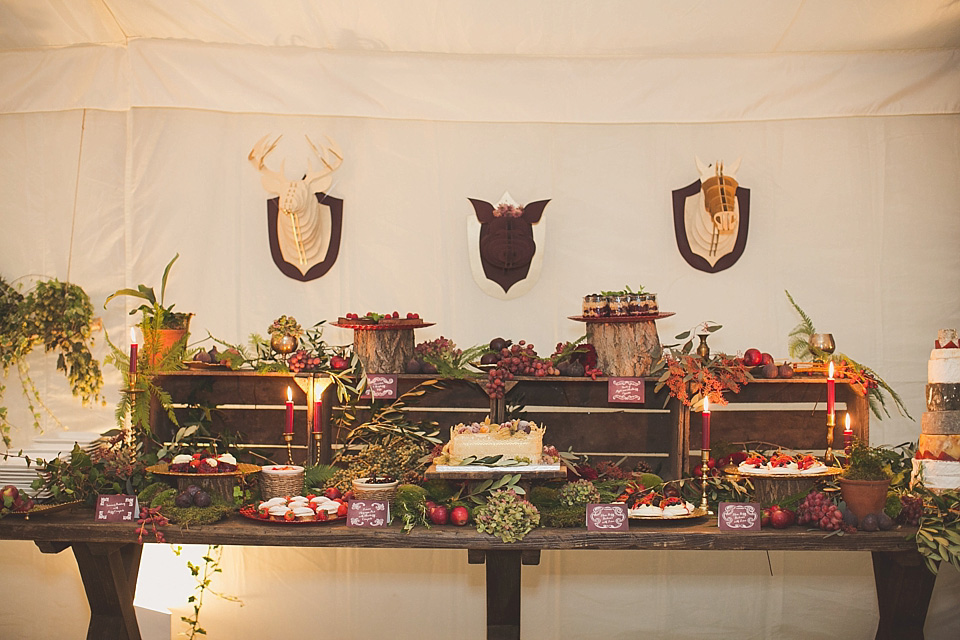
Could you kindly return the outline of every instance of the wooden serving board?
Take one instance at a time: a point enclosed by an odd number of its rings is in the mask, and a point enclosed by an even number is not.
[[[450,471],[438,471],[434,463],[426,470],[425,475],[429,479],[464,480],[485,480],[511,474],[520,474],[526,480],[563,479],[567,477],[567,469],[561,465],[556,469],[548,470],[530,470],[523,466],[510,466],[487,468],[479,468],[469,465],[463,465],[462,470]]]

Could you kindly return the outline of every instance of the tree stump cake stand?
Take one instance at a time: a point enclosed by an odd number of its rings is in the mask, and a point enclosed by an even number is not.
[[[587,342],[593,345],[597,353],[598,366],[606,375],[616,377],[641,377],[649,375],[652,366],[661,359],[662,349],[654,320],[674,315],[671,311],[656,315],[646,316],[589,317],[575,316],[569,319],[586,323]]]

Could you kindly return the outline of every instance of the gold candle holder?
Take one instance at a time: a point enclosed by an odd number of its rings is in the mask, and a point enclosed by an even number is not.
[[[708,465],[710,449],[701,449],[701,459],[702,463],[701,468],[701,478],[702,494],[700,508],[708,512],[707,491],[707,483],[709,467]]]
[[[834,462],[835,459],[833,451],[835,420],[835,413],[828,413],[827,416],[826,446],[825,455],[825,462],[828,466]]]
[[[129,393],[136,393],[142,390],[137,388],[138,376],[140,374],[136,373],[137,372],[128,375],[128,388],[122,391]]]
[[[294,438],[294,434],[284,432],[283,435],[286,445],[288,456],[288,464],[293,465],[292,447],[292,443]]]
[[[315,463],[318,465],[321,457],[321,444],[322,434],[318,431],[314,431],[313,435],[315,447]]]

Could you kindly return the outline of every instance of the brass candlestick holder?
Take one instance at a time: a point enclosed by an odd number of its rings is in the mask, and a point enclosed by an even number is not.
[[[702,494],[700,508],[707,512],[708,512],[707,492],[707,483],[709,467],[708,465],[710,449],[701,449],[701,459],[702,463],[701,468],[701,478]]]
[[[833,450],[835,419],[835,413],[828,413],[827,416],[826,446],[825,455],[825,464],[830,465],[835,461]]]
[[[322,435],[320,431],[314,431],[313,435],[315,447],[315,463],[319,463],[321,456],[321,441]]]
[[[284,432],[283,436],[285,441],[288,455],[288,464],[293,466],[292,444],[294,437],[294,433],[288,433]]]

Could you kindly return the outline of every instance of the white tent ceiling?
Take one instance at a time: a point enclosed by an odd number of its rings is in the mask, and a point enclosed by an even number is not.
[[[134,39],[177,39],[208,43],[306,47],[326,50],[541,56],[628,56],[741,55],[795,52],[855,52],[960,48],[960,3],[948,0],[730,0],[719,3],[708,0],[665,2],[661,0],[619,0],[592,2],[557,0],[529,3],[506,0],[410,0],[399,2],[339,0],[335,2],[251,0],[212,3],[204,0],[31,0],[0,3],[0,50],[27,49],[91,44],[122,45]]]

